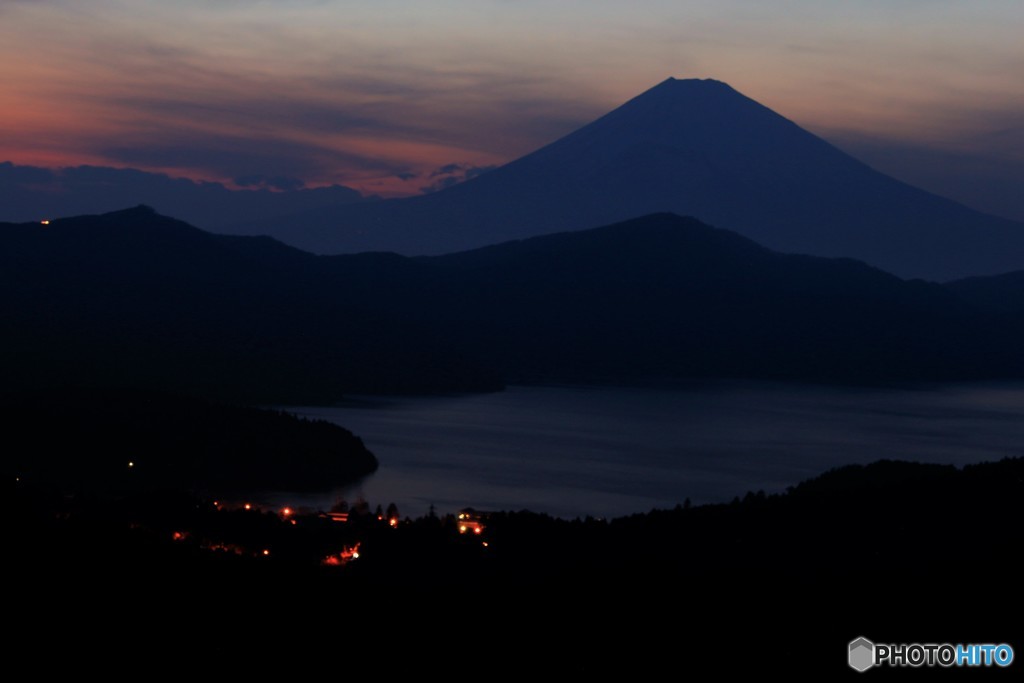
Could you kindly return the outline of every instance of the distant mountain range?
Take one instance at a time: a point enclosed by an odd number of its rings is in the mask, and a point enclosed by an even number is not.
[[[653,215],[598,229],[544,236],[447,256],[410,258],[389,254],[317,257],[265,238],[216,236],[142,208],[102,215],[28,224],[0,224],[0,332],[5,340],[0,379],[6,388],[58,386],[65,384],[142,387],[264,403],[330,401],[347,392],[488,390],[510,381],[630,382],[723,377],[856,382],[1024,377],[1024,313],[986,305],[986,300],[1019,298],[1022,278],[995,278],[945,286],[900,279],[855,261],[778,254],[738,235],[670,214]]]
[[[358,191],[340,185],[318,188],[303,188],[300,182],[286,178],[241,178],[236,181],[245,184],[244,189],[231,189],[220,183],[185,179],[133,169],[87,166],[53,169],[0,162],[0,220],[12,222],[35,221],[56,217],[111,212],[132,204],[145,204],[201,228],[216,232],[236,223],[365,200]]]
[[[86,166],[55,170],[0,162],[0,220],[19,221],[112,211],[131,203],[143,203],[211,232],[247,235],[268,235],[313,253],[330,254],[388,251],[408,255],[439,255],[545,234],[587,229],[661,211],[692,216],[714,226],[738,232],[770,248],[789,253],[855,258],[900,276],[942,281],[1024,270],[1024,223],[989,216],[883,175],[718,80],[667,80],[583,128],[507,165],[431,194],[401,199],[380,200],[340,185],[308,189],[292,178],[237,178],[240,189],[136,170]]]
[[[291,215],[244,222],[230,230],[242,234],[267,234],[314,253],[392,251],[408,255],[435,255],[554,232],[585,229],[656,212],[673,212],[738,232],[780,252],[856,258],[900,276],[944,280],[1024,269],[1024,224],[989,216],[895,180],[872,169],[720,81],[669,79],[574,133],[509,164],[461,184],[426,196],[314,208]]]

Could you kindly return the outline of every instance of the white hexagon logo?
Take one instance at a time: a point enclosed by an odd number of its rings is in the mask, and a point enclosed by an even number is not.
[[[870,668],[874,665],[874,644],[865,638],[860,637],[849,643],[848,658],[849,666],[857,671],[862,672]]]

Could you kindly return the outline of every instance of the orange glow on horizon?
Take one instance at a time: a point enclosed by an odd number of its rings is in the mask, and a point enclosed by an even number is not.
[[[432,183],[431,171],[452,163],[481,166],[504,163],[534,150],[617,107],[667,77],[713,77],[827,139],[829,131],[947,148],[958,144],[1016,165],[1012,142],[1024,103],[1019,85],[1021,3],[942,3],[942,11],[920,13],[919,3],[845,3],[842,12],[802,13],[816,4],[802,1],[777,12],[739,12],[728,3],[661,3],[640,14],[615,3],[597,3],[583,20],[574,12],[523,7],[525,3],[493,3],[481,12],[443,2],[422,11],[415,3],[398,3],[386,13],[367,3],[165,3],[113,2],[102,12],[68,11],[73,3],[9,2],[1,4],[0,77],[0,161],[51,168],[91,165],[140,170],[234,186],[231,179],[253,174],[301,178],[310,189],[336,183],[383,197],[413,196]],[[621,58],[609,59],[608,42],[615,41]]]

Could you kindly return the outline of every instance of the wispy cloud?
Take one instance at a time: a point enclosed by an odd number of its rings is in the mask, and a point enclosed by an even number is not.
[[[0,1],[0,72],[4,101],[0,111],[0,157],[39,163],[125,163],[225,180],[252,176],[297,178],[308,183],[350,182],[370,191],[417,192],[429,173],[453,158],[476,168],[503,162],[556,139],[669,76],[716,77],[813,130],[855,132],[937,148],[969,144],[978,155],[1020,145],[1013,121],[1024,120],[1024,49],[1019,37],[1024,18],[1024,3],[893,0],[826,4],[809,0],[751,3],[744,0],[639,0],[629,6],[610,0],[520,1],[404,0],[370,3],[341,0],[187,0],[167,4],[156,0],[28,1]]]
[[[479,176],[497,167],[493,165],[480,167],[461,163],[449,163],[431,171],[427,176],[429,183],[425,186],[420,186],[420,191],[424,193],[432,193],[455,185]]]

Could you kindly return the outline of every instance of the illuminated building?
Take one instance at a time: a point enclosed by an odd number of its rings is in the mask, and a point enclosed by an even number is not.
[[[485,527],[483,522],[486,517],[486,513],[474,510],[473,508],[465,508],[460,510],[457,517],[458,527],[460,534],[465,534],[470,533],[478,535],[484,531]]]

